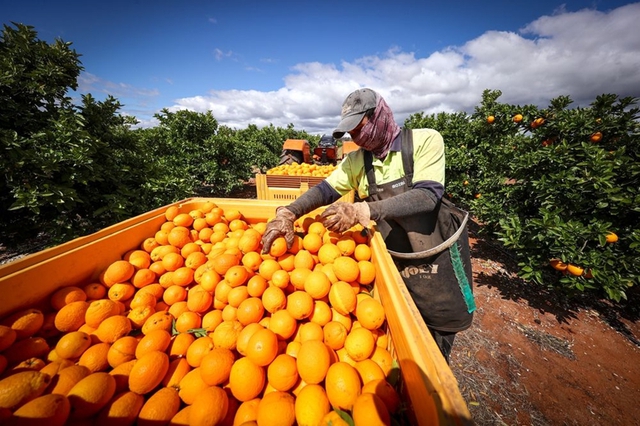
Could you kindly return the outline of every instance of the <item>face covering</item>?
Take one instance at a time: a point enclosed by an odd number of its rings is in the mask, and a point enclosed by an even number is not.
[[[370,117],[368,122],[364,125],[356,137],[353,137],[354,142],[365,150],[371,151],[374,156],[379,159],[384,159],[388,153],[392,143],[399,134],[401,130],[394,120],[394,116],[389,107],[382,97],[378,93],[377,105],[372,116]]]

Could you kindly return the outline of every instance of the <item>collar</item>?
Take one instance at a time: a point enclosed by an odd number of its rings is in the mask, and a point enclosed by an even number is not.
[[[401,136],[402,132],[401,131],[391,144],[390,151],[394,151],[398,152],[401,151]]]

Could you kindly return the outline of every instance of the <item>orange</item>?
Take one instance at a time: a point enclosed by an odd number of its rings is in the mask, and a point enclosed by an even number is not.
[[[372,393],[381,399],[390,413],[396,413],[399,409],[401,404],[401,400],[399,395],[393,386],[389,382],[384,379],[377,379],[367,382],[362,388],[362,393]]]
[[[157,303],[157,299],[155,295],[151,292],[136,292],[132,298],[129,303],[129,308],[134,309],[139,307],[143,307],[148,306],[154,308]]]
[[[213,386],[205,389],[197,396],[191,406],[191,411],[189,417],[189,423],[193,426],[205,426],[222,424],[222,420],[227,416],[227,412],[229,408],[229,399],[225,391],[221,387]]]
[[[243,402],[251,400],[257,397],[262,392],[265,385],[266,375],[264,368],[257,365],[247,357],[243,357],[235,361],[231,369],[229,379],[229,386],[234,397],[239,401]]]
[[[276,390],[285,391],[292,389],[299,379],[296,362],[296,358],[286,354],[280,354],[270,363],[267,369],[267,373],[268,383],[276,389]]]
[[[205,290],[210,292],[214,292],[218,283],[223,279],[218,273],[213,270],[210,270],[205,272],[201,275],[199,283],[196,279],[196,282]]]
[[[223,307],[213,306],[216,308],[222,309],[228,302],[228,295],[233,288],[225,280],[221,280],[218,284],[215,289],[214,294],[214,298],[219,301],[223,303]]]
[[[69,287],[64,287],[57,290],[51,295],[50,300],[51,305],[54,310],[60,310],[64,306],[69,303],[77,301],[84,301],[88,298],[86,294],[81,288],[74,286],[67,286]]]
[[[12,410],[16,409],[30,400],[36,398],[42,394],[50,383],[51,379],[48,375],[37,371],[23,371],[7,376],[0,381],[0,407]]]
[[[65,424],[69,416],[71,407],[67,396],[56,394],[49,394],[40,396],[30,401],[23,405],[14,412],[12,420],[17,424],[45,424],[48,426],[61,426]]]
[[[251,271],[255,272],[259,270],[259,267],[262,262],[262,258],[257,251],[250,251],[243,255],[241,262],[245,267]]]
[[[355,310],[357,302],[357,299],[351,287],[347,282],[341,281],[332,284],[329,294],[329,300],[333,309],[344,315],[347,315]]]
[[[213,268],[216,272],[222,276],[225,274],[230,267],[237,265],[240,263],[239,259],[234,255],[230,253],[223,253],[211,259]]]
[[[99,299],[91,302],[88,307],[85,313],[85,322],[89,327],[97,328],[106,318],[119,314],[119,307],[115,301],[108,299]]]
[[[159,351],[152,351],[145,354],[137,360],[130,372],[128,381],[130,390],[142,395],[146,394],[158,386],[169,370],[169,358],[166,353]]]
[[[202,322],[201,327],[210,332],[211,332],[223,321],[222,316],[222,311],[215,309],[206,313],[202,318]]]
[[[165,311],[159,311],[149,316],[142,327],[142,333],[145,334],[152,330],[160,328],[164,329],[168,331],[171,330],[172,323],[174,318],[171,314]]]
[[[312,270],[315,265],[315,261],[311,252],[307,250],[299,250],[294,257],[294,269],[305,269]]]
[[[131,283],[134,287],[138,288],[142,288],[146,286],[155,282],[157,277],[155,272],[147,268],[139,269],[134,273],[131,279]]]
[[[313,313],[308,317],[309,321],[317,323],[321,326],[325,326],[332,318],[332,312],[330,306],[323,300],[316,300],[314,305],[314,309]]]
[[[351,330],[345,339],[344,346],[349,356],[355,361],[361,361],[371,356],[376,346],[372,332],[364,327],[359,327]]]
[[[278,353],[278,336],[270,329],[263,328],[252,334],[248,341],[245,349],[246,357],[259,366],[267,366],[274,360]]]
[[[89,303],[82,301],[77,301],[66,304],[56,314],[54,322],[56,329],[63,332],[77,331],[85,322],[85,314],[89,306]]]
[[[121,301],[123,302],[129,299],[135,294],[136,288],[132,284],[128,283],[116,283],[109,288],[107,294],[109,299],[116,301]]]
[[[287,298],[283,290],[278,287],[273,286],[266,288],[261,297],[264,308],[270,313],[273,313],[277,311],[285,308],[287,303]]]
[[[264,315],[264,307],[260,298],[256,297],[249,297],[244,300],[238,305],[237,314],[237,318],[240,323],[245,326],[251,323],[256,323],[260,321]]]
[[[335,243],[338,248],[339,248],[342,255],[345,256],[350,256],[354,253],[356,246],[356,241],[352,238],[350,234],[341,236]]]
[[[187,266],[182,266],[173,271],[172,277],[172,281],[174,285],[187,286],[193,283],[194,279],[194,269]]]
[[[176,415],[180,408],[180,398],[176,389],[172,387],[163,387],[153,393],[146,401],[142,407],[137,417],[136,426],[151,426],[161,424],[166,424]]]
[[[108,354],[111,344],[109,343],[98,343],[88,348],[78,360],[77,364],[87,367],[92,373],[103,371],[106,371],[109,367],[108,358]]]
[[[298,394],[295,401],[295,414],[298,425],[321,425],[325,415],[331,411],[331,406],[323,386],[315,384],[310,384],[303,387]]]
[[[283,309],[272,313],[269,321],[268,328],[275,333],[278,337],[278,339],[283,341],[288,339],[295,334],[297,327],[297,321],[288,311]]]
[[[249,233],[245,233],[240,239],[238,243],[238,248],[245,254],[252,252],[256,252],[260,248],[261,240],[261,236],[251,232]]]
[[[105,286],[100,283],[91,283],[83,287],[83,291],[84,291],[88,300],[95,300],[104,298],[106,296],[107,290]]]
[[[293,396],[286,392],[277,391],[266,394],[260,401],[257,408],[257,424],[262,425],[274,425],[293,426],[296,420],[295,413],[295,400]]]
[[[324,225],[320,222],[315,221],[315,222],[310,223],[308,228],[307,233],[313,233],[317,234],[321,236],[326,232],[326,229]]]
[[[331,307],[332,313],[332,321],[337,321],[343,324],[348,331],[351,330],[353,321],[352,320],[350,314],[345,315],[337,311],[335,308]]]
[[[361,393],[361,387],[360,378],[356,369],[352,366],[345,362],[340,361],[333,364],[328,369],[325,380],[325,387],[327,395],[332,407],[343,410],[351,410],[357,398]]]
[[[361,379],[362,384],[365,385],[371,381],[376,380],[382,380],[386,379],[385,374],[380,366],[374,361],[370,358],[359,361],[356,362],[355,367],[359,374]]]
[[[304,290],[304,283],[306,279],[312,271],[311,269],[307,268],[296,268],[289,273],[289,281],[296,289],[300,290]]]
[[[232,350],[236,349],[238,336],[244,327],[238,320],[226,320],[217,326],[211,335],[213,346],[225,348]]]
[[[559,271],[563,271],[567,269],[568,265],[560,260],[561,259],[551,259],[550,261],[550,265],[555,269]]]
[[[15,337],[13,340],[20,340],[32,336],[42,328],[45,318],[43,312],[37,309],[26,309],[11,315],[2,321],[3,325],[13,330]]]
[[[314,254],[318,252],[323,245],[322,236],[316,233],[309,233],[303,237],[302,244],[304,249],[310,253]]]
[[[246,349],[250,338],[255,332],[265,328],[265,327],[258,323],[250,323],[243,328],[238,334],[236,342],[236,350],[240,355],[246,356]]]
[[[190,426],[189,417],[190,419],[191,405],[186,405],[185,407],[179,410],[174,417],[170,420],[169,425],[174,426]]]
[[[257,408],[261,398],[255,398],[250,400],[243,402],[239,405],[234,418],[233,426],[245,425],[250,426],[256,424],[257,416]]]
[[[173,219],[173,223],[174,223],[176,227],[189,227],[193,224],[194,218],[190,215],[187,213],[178,213]]]
[[[271,284],[282,289],[286,289],[289,284],[290,280],[289,274],[286,270],[280,269],[273,272],[270,282]]]
[[[150,256],[152,262],[161,261],[167,253],[173,253],[180,254],[180,249],[176,247],[172,246],[168,244],[164,244],[155,248],[151,251]],[[152,269],[150,264],[150,269]]]
[[[66,333],[58,341],[55,348],[57,355],[64,359],[77,359],[83,354],[86,349],[88,349],[92,342],[90,336],[86,333],[79,331]]]
[[[222,310],[222,320],[226,322],[233,321],[237,320],[237,308],[231,305],[232,304],[227,304]]]
[[[149,306],[145,306],[134,308],[127,314],[127,317],[130,321],[133,329],[141,329],[144,325],[147,320],[157,311],[167,310],[168,308],[164,306],[164,302],[157,302],[155,309]]]
[[[99,413],[96,418],[94,424],[104,426],[111,425],[115,423],[126,424],[133,424],[138,416],[138,414],[144,403],[144,397],[128,390],[127,392],[117,393]]]
[[[335,259],[341,256],[341,252],[337,245],[330,243],[326,243],[319,249],[317,254],[319,262],[323,265],[333,263]]]
[[[321,267],[317,269],[325,274],[329,279],[330,283],[332,284],[339,281],[339,280],[335,274],[332,263],[321,265]]]
[[[137,269],[141,269],[148,268],[151,263],[150,254],[143,250],[135,250],[128,252],[123,259],[128,261]]]
[[[187,310],[187,311],[181,313],[177,318],[174,325],[176,331],[180,333],[189,331],[189,330],[201,328],[202,318],[199,313],[192,312]]]
[[[355,424],[380,425],[391,425],[391,416],[383,400],[373,393],[363,393],[357,397],[354,403],[352,411],[352,416]]]
[[[165,217],[167,221],[173,221],[176,216],[180,213],[179,208],[175,205],[168,207],[165,211]]]
[[[213,296],[210,292],[206,291],[198,286],[196,286],[191,288],[188,292],[187,297],[187,306],[189,310],[193,312],[202,313],[207,312],[210,308],[212,304],[213,300]]]
[[[150,352],[155,351],[165,352],[171,341],[171,335],[168,331],[161,329],[157,329],[151,331],[140,339],[135,350],[135,357],[138,359]]]
[[[170,360],[169,368],[166,375],[163,378],[161,384],[165,387],[173,387],[177,388],[180,382],[188,372],[192,369],[187,362],[186,358],[182,357]]]
[[[247,288],[248,294],[252,297],[256,297],[260,298],[269,285],[267,280],[260,275],[255,274],[249,279],[247,283]]]
[[[71,406],[71,410],[70,419],[86,419],[98,413],[111,399],[114,395],[116,390],[116,381],[113,376],[105,372],[96,372],[85,377],[75,384],[68,393],[67,396]]]
[[[234,265],[229,268],[224,275],[225,280],[229,283],[230,286],[235,287],[241,286],[247,282],[250,276],[249,270],[243,265]]]
[[[355,311],[356,317],[362,326],[370,330],[374,330],[381,327],[385,320],[385,315],[384,308],[378,300],[370,297],[367,297],[360,300],[358,303]]]
[[[228,380],[232,366],[235,361],[234,353],[230,349],[224,348],[215,348],[203,357],[199,368],[202,380],[209,386],[214,386],[223,384]]]
[[[320,271],[311,271],[307,276],[304,282],[304,290],[314,299],[321,299],[328,295],[331,288],[332,284],[327,275]]]
[[[619,238],[618,237],[615,233],[611,232],[609,232],[606,236],[606,242],[611,244],[617,242]]]
[[[357,282],[362,285],[368,285],[373,283],[375,279],[376,273],[375,267],[372,262],[367,260],[357,261],[357,264],[359,271]]]
[[[199,367],[201,362],[205,355],[209,353],[214,347],[213,341],[211,337],[207,336],[199,337],[188,347],[186,355],[187,360],[192,367]]]
[[[517,114],[513,116],[513,121],[517,123],[521,122],[523,119],[523,118],[522,114]]]
[[[319,324],[312,322],[306,322],[299,325],[297,334],[301,342],[304,342],[308,340],[323,340],[323,328]]]
[[[45,392],[49,393],[66,395],[71,388],[82,379],[92,373],[87,367],[79,365],[72,365],[58,371],[55,376],[53,376],[48,388]]]
[[[167,350],[171,360],[180,357],[185,357],[187,353],[189,347],[196,339],[194,335],[189,333],[179,333],[173,337],[168,349]]]
[[[314,301],[311,295],[304,291],[296,290],[287,296],[286,309],[296,321],[308,318],[313,313],[314,307]]]
[[[316,340],[310,340],[302,342],[296,360],[298,372],[302,380],[308,384],[318,384],[324,380],[330,365],[331,361],[329,349],[322,341]]]
[[[272,276],[275,271],[282,269],[279,263],[274,259],[264,259],[260,265],[258,271],[259,274],[268,281],[272,279]]]
[[[194,368],[185,375],[180,382],[178,387],[179,391],[178,395],[185,404],[192,404],[200,393],[209,386],[203,381],[199,368]]]
[[[180,253],[171,252],[164,255],[162,259],[162,264],[166,271],[174,271],[180,268],[184,265],[184,259]]]
[[[114,368],[121,364],[132,360],[136,358],[135,354],[138,343],[138,339],[132,336],[124,336],[114,342],[110,347],[107,354],[107,360],[110,366]]]
[[[323,330],[323,340],[326,345],[332,349],[337,350],[342,348],[346,339],[348,332],[345,326],[341,323],[337,321],[331,321],[324,325]]]
[[[135,271],[135,268],[132,264],[125,260],[119,260],[110,264],[105,270],[103,276],[104,284],[108,287],[116,283],[120,283],[128,281],[133,275]]]
[[[340,256],[334,260],[333,264],[333,268],[336,275],[339,280],[347,282],[351,282],[356,281],[359,275],[359,271],[358,264],[356,260],[350,257],[346,256]]]
[[[583,275],[584,271],[584,268],[581,267],[573,264],[568,264],[567,268],[567,272],[572,275],[576,276],[580,276]]]
[[[282,270],[288,272],[292,271],[295,267],[295,255],[291,253],[288,252],[283,255],[276,258],[276,260],[280,266]]]
[[[186,301],[187,294],[187,290],[183,287],[176,285],[171,285],[165,289],[162,295],[162,299],[166,304],[170,306],[175,304],[179,302]]]
[[[353,256],[357,261],[368,261],[371,259],[371,255],[372,255],[370,247],[366,244],[360,243],[362,244],[357,244],[354,251]]]
[[[288,248],[287,245],[286,240],[282,237],[277,237],[273,242],[270,248],[269,253],[272,257],[276,258],[286,253]]]
[[[101,342],[112,343],[131,332],[132,328],[131,322],[126,316],[116,315],[105,319],[94,332],[94,334]]]

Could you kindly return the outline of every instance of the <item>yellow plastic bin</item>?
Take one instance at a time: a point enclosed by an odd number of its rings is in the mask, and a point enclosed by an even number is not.
[[[325,178],[298,176],[273,176],[262,174],[257,174],[255,178],[257,194],[257,198],[261,200],[276,200],[288,203],[296,199],[312,187],[320,183]],[[337,201],[348,202],[354,202],[354,191],[351,191]]]
[[[403,389],[410,402],[408,416],[412,424],[427,425],[473,425],[469,411],[460,393],[457,382],[422,320],[379,234],[374,234],[372,241],[372,260],[376,268],[375,297],[379,298],[385,308],[390,339],[390,350],[399,364]],[[19,309],[34,307],[48,308],[49,295],[58,288],[73,285],[79,286],[98,281],[100,272],[130,249],[139,248],[142,241],[155,233],[165,221],[164,212],[168,206],[164,206],[104,229],[98,232],[28,256],[4,265],[0,266],[0,319]],[[282,204],[278,201],[238,199],[192,198],[175,203],[184,214],[209,201],[213,201],[222,209],[238,209],[249,223],[266,221],[275,215],[275,209]]]

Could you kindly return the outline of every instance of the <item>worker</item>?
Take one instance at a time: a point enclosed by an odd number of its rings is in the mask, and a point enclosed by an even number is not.
[[[446,361],[449,357],[456,333],[466,329],[471,325],[475,304],[473,299],[471,270],[466,223],[468,215],[443,198],[445,178],[445,158],[443,137],[434,129],[402,129],[396,123],[392,112],[382,96],[368,87],[350,93],[342,105],[341,120],[332,135],[339,140],[347,131],[360,149],[349,153],[329,176],[288,205],[279,207],[274,218],[268,224],[262,239],[264,253],[268,252],[274,240],[282,235],[290,248],[294,240],[294,220],[319,207],[329,205],[321,215],[322,222],[329,231],[343,232],[358,224],[366,228],[374,221],[421,315]],[[351,190],[355,190],[360,201],[353,203],[335,202]]]

